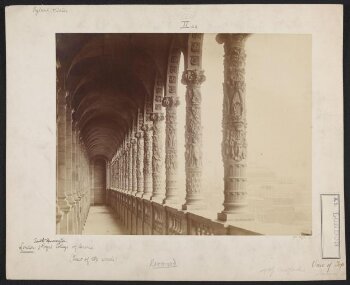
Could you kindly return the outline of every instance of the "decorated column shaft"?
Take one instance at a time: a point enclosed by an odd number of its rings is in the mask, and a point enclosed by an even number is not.
[[[76,234],[80,233],[81,226],[80,209],[81,205],[80,201],[80,197],[78,183],[78,155],[77,148],[78,150],[77,141],[77,125],[76,121],[73,120],[72,125],[72,160],[73,168],[72,166],[73,188],[74,197],[76,204],[76,223],[75,232]],[[73,119],[76,111],[74,110],[73,109],[72,114]]]
[[[123,180],[124,173],[123,156],[123,149],[120,150],[119,162],[119,166],[118,166],[120,170],[119,171],[119,183],[118,190],[120,190],[124,189],[124,185]]]
[[[137,140],[134,138],[133,137],[131,141],[132,155],[132,190],[131,194],[134,195],[136,195],[137,191]]]
[[[144,164],[144,144],[143,133],[144,132],[140,131],[136,133],[137,143],[137,163],[136,161],[137,169],[137,191],[136,196],[141,197],[142,197],[144,186],[144,176],[143,172]]]
[[[116,189],[120,189],[121,187],[121,182],[120,178],[122,170],[121,163],[121,152],[119,148],[118,150],[117,159],[114,165],[114,167],[118,169],[116,177],[115,187]]]
[[[177,119],[176,108],[179,104],[178,97],[172,97],[164,97],[163,102],[163,106],[166,107],[166,129],[165,152],[165,157],[166,179],[166,192],[164,202],[164,204],[176,204],[180,201],[178,200],[177,185],[177,171],[178,167],[177,156]]]
[[[121,144],[119,165],[120,169],[120,178],[119,176],[120,181],[120,183],[119,181],[120,186],[119,190],[123,191],[124,187],[124,151],[123,144],[122,146]]]
[[[118,180],[120,168],[118,167],[119,161],[119,152],[117,152],[117,156],[115,160],[112,165],[112,169],[113,175],[112,179],[111,184],[114,190],[119,188],[119,178]]]
[[[186,181],[186,202],[183,206],[183,210],[195,209],[199,209],[204,207],[203,199],[201,193],[202,163],[202,137],[201,114],[201,96],[200,85],[204,82],[205,78],[203,70],[199,69],[192,70],[185,70],[182,77],[182,83],[186,85],[186,116],[185,139],[185,159]]]
[[[133,146],[131,136],[129,136],[127,147],[128,149],[128,193],[131,194],[133,190]]]
[[[224,77],[223,90],[224,94],[223,107],[223,115],[222,126],[223,130],[222,151],[222,156],[224,167],[224,208],[222,212],[218,214],[218,219],[225,221],[228,220],[243,220],[248,218],[244,214],[244,209],[247,205],[246,200],[247,196],[246,187],[246,151],[247,147],[246,140],[246,130],[247,126],[246,119],[245,90],[245,60],[246,56],[244,47],[248,34],[219,34],[216,39],[220,44],[224,42]]]
[[[117,177],[116,164],[117,160],[116,159],[109,162],[109,182],[110,180],[109,188],[116,188],[117,183],[116,178]]]
[[[125,160],[124,162],[125,158],[125,150],[123,145],[121,152],[121,162],[120,160],[121,166],[121,178],[120,176],[121,182],[121,189],[119,190],[124,191],[125,187]]]
[[[69,234],[74,234],[76,229],[76,219],[77,205],[75,200],[73,180],[73,166],[72,149],[73,141],[72,143],[73,138],[72,133],[72,112],[70,102],[70,98],[67,93],[66,100],[66,146],[65,144],[66,152],[66,184],[67,198],[71,206],[71,216],[69,226]]]
[[[124,162],[123,160],[124,168],[124,187],[123,191],[126,192],[128,191],[128,180],[129,182],[128,175],[128,146],[126,142],[125,141],[124,150]]]
[[[185,58],[185,71],[183,72],[181,81],[186,87],[186,115],[185,138],[185,160],[186,182],[186,201],[182,208],[183,210],[200,209],[205,207],[201,191],[202,169],[202,137],[201,114],[201,93],[200,86],[205,80],[204,72],[202,69],[202,50],[203,34],[188,34],[187,51]]]
[[[124,161],[125,171],[125,180],[124,178],[125,183],[125,187],[124,191],[127,192],[128,192],[129,188],[129,151],[130,145],[126,140],[125,145]]]
[[[152,159],[153,147],[152,143],[153,131],[152,126],[149,124],[151,123],[147,123],[143,125],[142,129],[144,132],[144,167],[143,171],[144,177],[144,189],[143,196],[141,197],[148,199],[151,197],[152,193],[152,184],[153,186],[152,177]]]
[[[164,115],[161,113],[154,113],[150,115],[153,122],[153,138],[152,145],[153,149],[152,166],[152,172],[153,190],[151,200],[158,201],[156,202],[162,203],[164,198],[163,179],[164,173],[162,173],[164,164],[163,143],[163,125]]]
[[[56,84],[57,94],[57,160],[57,197],[56,214],[57,234],[69,234],[69,226],[71,218],[71,206],[68,199],[69,192],[65,185],[67,179],[66,175],[67,159],[66,151],[65,147],[66,121],[65,92],[64,88],[64,77],[59,61],[57,64],[57,80]]]

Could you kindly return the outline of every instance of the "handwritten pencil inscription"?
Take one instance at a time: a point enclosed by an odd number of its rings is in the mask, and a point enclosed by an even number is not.
[[[193,24],[191,21],[187,20],[182,20],[180,25],[180,29],[198,29],[198,28],[197,24]]]
[[[58,253],[62,252],[66,253],[69,261],[75,263],[81,263],[87,265],[99,263],[114,263],[118,262],[118,258],[110,254],[105,255],[97,254],[95,250],[94,245],[90,243],[78,242],[70,242],[63,238],[52,239],[50,238],[45,237],[41,238],[34,238],[32,242],[21,242],[18,247],[19,253],[22,254],[39,254]]]
[[[150,262],[149,267],[152,269],[161,269],[172,268],[177,267],[176,259],[172,258],[168,260],[159,260],[152,258]]]
[[[34,6],[32,12],[37,16],[40,14],[63,14],[68,13],[68,12],[67,8],[61,7],[56,7],[38,6]]]

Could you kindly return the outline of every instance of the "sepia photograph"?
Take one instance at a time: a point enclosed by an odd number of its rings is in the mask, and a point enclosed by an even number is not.
[[[56,161],[56,233],[76,235],[312,235],[311,134],[311,78],[312,38],[310,34],[180,33],[56,33],[56,118],[57,130]]]
[[[346,278],[343,113],[343,7],[339,5],[214,5],[43,5],[11,6],[6,8],[6,252],[6,275],[8,279],[24,280],[249,281],[341,280]]]

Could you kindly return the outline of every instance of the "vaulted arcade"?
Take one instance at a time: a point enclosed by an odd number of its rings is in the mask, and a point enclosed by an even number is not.
[[[57,229],[59,233],[78,234],[82,232],[91,204],[109,204],[132,234],[231,234],[235,231],[224,227],[223,221],[242,221],[251,219],[245,212],[246,200],[246,125],[244,69],[245,65],[244,45],[248,34],[221,34],[217,36],[218,44],[224,44],[225,60],[222,154],[225,184],[222,211],[218,213],[216,222],[194,214],[198,210],[206,209],[201,192],[202,183],[202,164],[201,85],[206,79],[202,64],[203,34],[56,34],[57,54]],[[177,108],[180,95],[186,103],[185,154],[177,154]],[[177,183],[178,155],[185,155],[186,189],[179,189]],[[186,86],[186,94],[178,94],[178,80]],[[185,203],[181,204],[178,193],[186,191]],[[184,70],[179,70],[180,55],[184,55]],[[165,166],[165,184],[161,182]]]

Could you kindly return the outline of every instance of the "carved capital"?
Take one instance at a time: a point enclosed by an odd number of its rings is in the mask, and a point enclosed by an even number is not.
[[[149,124],[144,124],[141,128],[142,131],[147,132],[152,130],[152,126]]]
[[[136,133],[135,136],[137,139],[143,138],[143,132],[140,131]],[[142,130],[142,127],[141,128]]]
[[[243,33],[227,34],[221,33],[216,35],[216,40],[219,44],[223,44],[223,43],[227,44],[231,46],[239,46],[243,45],[246,40],[250,35],[249,33]]]
[[[164,120],[164,114],[162,113],[152,113],[150,116],[150,118],[153,122],[160,121]]]
[[[180,104],[179,97],[173,97],[167,96],[169,97],[164,97],[162,103],[163,107],[176,107]]]
[[[182,79],[181,80],[182,84],[189,86],[198,86],[202,84],[205,80],[206,79],[204,73],[204,71],[200,69],[196,69],[192,70],[185,70],[182,75]]]

